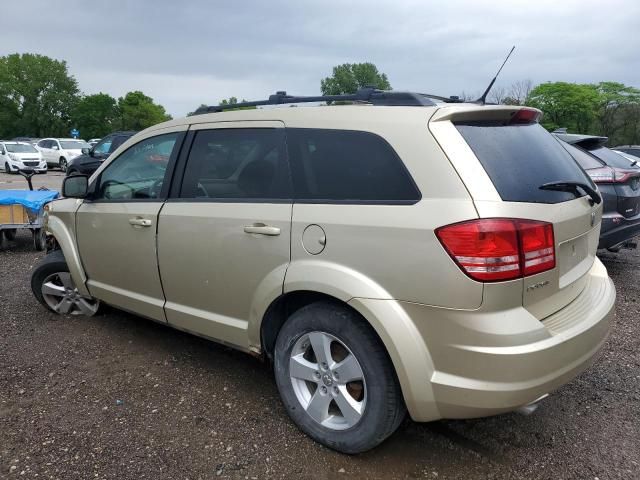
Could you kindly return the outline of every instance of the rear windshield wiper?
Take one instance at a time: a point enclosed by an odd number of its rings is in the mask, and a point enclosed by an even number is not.
[[[544,190],[563,191],[573,193],[577,198],[582,196],[579,191],[578,188],[582,190],[590,196],[592,203],[600,204],[602,200],[598,192],[586,183],[569,181],[559,181],[553,182],[546,183],[540,186],[539,189]]]

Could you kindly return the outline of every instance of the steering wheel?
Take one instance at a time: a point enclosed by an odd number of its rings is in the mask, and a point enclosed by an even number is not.
[[[159,197],[161,192],[164,179],[165,178],[160,178],[153,183],[149,190],[150,197],[153,198],[157,198]]]
[[[125,187],[130,190],[130,194],[128,198],[133,198],[135,190],[126,184],[122,182],[116,180],[110,179],[105,181],[101,184],[100,189],[100,196],[106,199],[113,199],[113,198],[107,188],[113,185],[120,185]],[[115,198],[121,198],[120,196]]]

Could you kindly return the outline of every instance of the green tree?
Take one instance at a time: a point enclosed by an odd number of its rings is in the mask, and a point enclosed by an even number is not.
[[[76,79],[69,74],[66,62],[53,59],[42,55],[25,53],[27,54],[12,54],[0,58],[0,137],[10,137],[18,135],[39,137],[68,135],[71,113],[78,100],[79,91]]]
[[[165,112],[164,107],[155,103],[152,98],[147,96],[142,91],[133,91],[118,99],[118,108],[120,115],[120,128],[124,130],[141,130],[170,119],[173,118]]]
[[[321,79],[321,91],[323,95],[336,95],[354,93],[359,89],[369,85],[382,90],[389,90],[392,88],[385,73],[380,73],[375,65],[371,63],[358,63],[350,64],[346,63],[334,67],[332,76]]]
[[[119,128],[119,113],[116,100],[108,94],[102,93],[82,97],[73,110],[71,118],[72,126],[78,129],[83,138],[100,138],[113,131]]]
[[[592,126],[596,117],[600,99],[599,93],[594,85],[562,82],[548,82],[537,86],[532,89],[526,102],[527,105],[541,109],[544,113],[542,124],[549,130],[564,127],[573,132],[586,133],[594,133]]]
[[[624,125],[623,116],[633,110],[627,107],[640,105],[640,90],[617,82],[606,81],[608,82],[599,82],[595,87],[598,94],[598,106],[595,114],[596,122],[596,127],[600,135],[611,137],[617,137],[619,132],[623,129]]]

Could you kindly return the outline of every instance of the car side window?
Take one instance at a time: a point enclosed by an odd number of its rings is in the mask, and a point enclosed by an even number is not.
[[[337,202],[342,203],[414,203],[421,199],[421,194],[399,156],[387,141],[374,133],[359,131],[323,129],[287,128],[287,139],[296,201],[319,203]]]
[[[50,148],[50,144],[48,140],[43,140],[39,142],[38,145],[41,148]]]
[[[187,162],[180,193],[180,198],[229,200],[240,199],[291,199],[291,192],[283,129],[267,128],[223,129],[201,130],[196,133]]]
[[[121,146],[129,137],[120,135],[112,139],[112,142],[109,150],[108,153],[111,153]]]
[[[102,155],[106,155],[111,151],[111,147],[113,139],[112,137],[108,137],[100,142],[94,147],[93,152]]]
[[[114,200],[125,201],[146,200],[159,198],[170,158],[180,133],[176,132],[162,135],[146,139],[132,146],[111,162],[100,175],[92,197],[95,200]]]

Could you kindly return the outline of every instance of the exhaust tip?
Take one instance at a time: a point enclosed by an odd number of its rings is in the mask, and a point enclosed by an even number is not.
[[[545,394],[532,402],[523,406],[516,408],[515,412],[525,416],[529,416],[535,412],[539,406],[540,402],[544,399],[549,396],[549,394]]]

